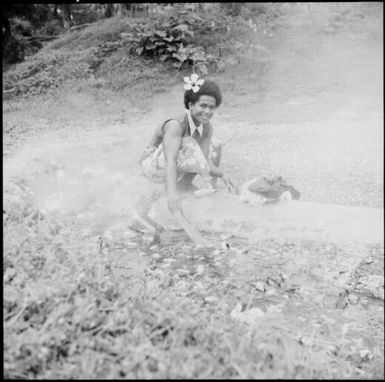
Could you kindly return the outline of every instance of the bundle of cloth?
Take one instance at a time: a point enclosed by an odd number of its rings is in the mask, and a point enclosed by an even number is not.
[[[273,177],[267,177],[255,178],[243,184],[240,191],[240,200],[255,206],[259,206],[268,203],[286,200],[298,200],[300,196],[300,192],[291,185],[281,176],[275,176]]]

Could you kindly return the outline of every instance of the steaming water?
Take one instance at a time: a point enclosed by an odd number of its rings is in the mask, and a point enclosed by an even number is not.
[[[318,209],[318,216],[322,218],[322,206],[329,203],[373,207],[373,216],[380,216],[383,208],[383,181],[382,36],[360,40],[349,40],[342,35],[323,37],[319,34],[311,34],[303,25],[289,33],[280,35],[280,43],[273,48],[269,66],[264,79],[265,88],[257,95],[249,88],[245,97],[225,93],[226,100],[213,120],[218,136],[227,138],[237,129],[237,134],[225,149],[223,162],[233,176],[240,181],[263,175],[282,175],[302,193],[301,199],[305,202],[290,224],[304,227],[310,209]],[[140,174],[137,161],[154,128],[164,117],[175,114],[182,104],[182,89],[175,88],[155,99],[150,113],[128,126],[118,124],[94,128],[54,140],[50,137],[26,148],[17,156],[7,161],[4,166],[5,180],[17,173],[22,175],[32,189],[37,203],[40,208],[59,219],[60,215],[75,214],[79,231],[96,236],[113,232],[113,227],[121,227],[121,232],[125,230],[134,204],[141,195],[163,187],[150,185]],[[137,262],[138,271],[147,265],[143,260],[144,252],[131,243],[130,250],[124,255],[134,268]],[[353,217],[359,221],[360,215],[354,207],[339,209],[338,225],[349,225]],[[255,257],[252,261],[249,256],[239,256],[239,268],[249,270],[258,266]],[[300,239],[304,242],[315,239],[313,230],[302,231]],[[281,227],[269,230],[274,238],[283,231]],[[364,212],[358,226],[364,227],[367,218]],[[214,236],[218,246],[224,241],[218,236]],[[306,264],[313,267],[317,259],[313,258]],[[227,205],[223,205],[222,218],[226,215]],[[338,258],[348,262],[349,255]],[[135,240],[127,233],[126,241]],[[381,220],[375,223],[376,234]],[[139,265],[138,254],[142,256]]]

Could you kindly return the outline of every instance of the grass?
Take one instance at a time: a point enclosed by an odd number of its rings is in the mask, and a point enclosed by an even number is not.
[[[276,276],[276,268],[270,273],[261,268],[257,274],[238,280],[230,275],[238,252],[259,250],[259,256],[271,259],[276,251],[289,251],[287,243],[261,243],[259,248],[250,248],[241,243],[235,243],[230,251],[218,249],[196,250],[186,239],[172,246],[145,248],[141,235],[133,236],[134,245],[130,247],[114,240],[104,245],[97,236],[83,231],[75,214],[51,216],[38,209],[22,178],[10,178],[5,185],[3,221],[4,245],[3,271],[4,287],[3,311],[4,317],[4,377],[10,379],[64,379],[103,378],[108,379],[165,378],[332,379],[384,379],[382,303],[363,295],[357,305],[350,301],[347,309],[336,309],[335,304],[337,296],[305,296],[288,281],[270,288],[270,294],[255,287],[257,281],[266,284],[267,276]],[[75,32],[45,49],[40,55],[9,72],[6,79],[13,75],[27,86],[32,86],[30,73],[38,66],[42,76],[49,78],[64,77],[64,81],[33,98],[16,100],[14,113],[24,113],[25,117],[83,121],[106,112],[106,100],[112,100],[111,116],[124,104],[135,105],[143,112],[156,92],[161,92],[180,81],[182,74],[157,63],[128,56],[127,47],[121,47],[102,61],[92,75],[88,71],[95,58],[94,46],[117,36],[126,26],[125,21],[112,19],[103,24],[96,24],[87,31]],[[228,104],[250,100],[249,91],[269,86],[263,73],[268,70],[268,64],[262,59],[255,70],[255,60],[245,60],[222,73],[216,73],[213,78],[222,80],[224,91],[232,94]],[[128,259],[147,259],[143,272],[131,271]],[[379,270],[383,257],[383,249],[378,248],[375,255]],[[293,247],[293,251],[303,251],[302,247]],[[314,244],[310,250],[319,250]],[[258,324],[249,324],[250,319]]]
[[[127,249],[101,245],[96,236],[84,234],[77,226],[76,215],[58,216],[54,219],[38,210],[20,184],[15,181],[12,199],[7,189],[5,204],[4,238],[5,244],[3,272],[4,278],[4,377],[33,379],[102,378],[110,379],[145,378],[290,378],[329,379],[382,378],[380,344],[365,330],[340,310],[332,309],[330,305],[305,299],[299,294],[291,292],[289,285],[278,287],[275,295],[268,295],[253,288],[253,279],[237,281],[228,276],[229,269],[224,265],[233,255],[211,250],[196,250],[187,242],[183,247],[177,246],[154,247],[144,252],[139,246]],[[136,256],[146,256],[150,261],[143,273],[131,272],[124,259]],[[256,327],[247,323],[246,313],[257,307],[265,312]],[[368,346],[374,357],[372,361],[363,359],[360,355]],[[367,338],[370,345],[355,341],[359,338]],[[352,329],[344,332],[342,328],[349,322]],[[170,268],[167,264],[171,260],[176,264]],[[245,250],[235,244],[234,250]]]
[[[118,40],[121,33],[131,29],[134,24],[145,21],[137,18],[132,18],[125,16],[116,16],[109,19],[101,20],[90,25],[86,28],[82,30],[77,30],[69,32],[55,41],[50,43],[46,47],[46,49],[51,50],[63,49],[67,50],[78,49],[88,49],[107,42],[112,42]]]
[[[20,97],[27,98],[41,94],[52,93],[57,87],[59,92],[65,88],[77,91],[91,91],[95,88],[99,89],[98,94],[102,91],[122,94],[123,96],[141,91],[145,93],[143,97],[148,99],[148,93],[150,89],[155,93],[164,90],[175,82],[176,70],[160,62],[141,58],[132,54],[130,43],[120,40],[119,34],[132,28],[133,20],[126,17],[115,17],[91,25],[81,31],[71,31],[45,46],[38,54],[30,57],[26,61],[12,67],[4,73],[4,88],[9,89],[16,88],[16,94]],[[143,84],[148,84],[149,88],[145,90]],[[141,21],[135,18],[135,24]],[[131,97],[135,100],[139,97]],[[48,98],[52,95],[48,94]]]

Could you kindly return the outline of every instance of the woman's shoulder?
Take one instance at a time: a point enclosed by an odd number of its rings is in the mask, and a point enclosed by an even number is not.
[[[180,114],[172,116],[166,120],[166,122],[171,121],[176,121],[182,124],[187,120],[187,114],[185,113],[180,113]]]
[[[186,126],[185,119],[186,118],[185,114],[181,114],[167,119],[163,122],[162,127],[163,134],[165,132],[165,128],[171,127],[169,126],[180,127],[184,132],[185,128],[185,124]]]

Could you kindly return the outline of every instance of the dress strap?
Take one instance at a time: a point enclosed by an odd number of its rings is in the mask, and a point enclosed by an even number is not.
[[[163,124],[161,128],[162,134],[164,134],[164,128],[167,122],[172,121],[170,120],[175,120],[181,124],[183,129],[183,136],[187,135],[186,134],[186,127],[188,126],[188,122],[187,124],[186,121],[187,115],[183,120],[176,118],[171,118],[166,120]]]
[[[172,120],[174,120],[172,117],[171,119],[167,119],[163,124],[161,128],[162,134],[164,134],[164,127],[166,123]]]

